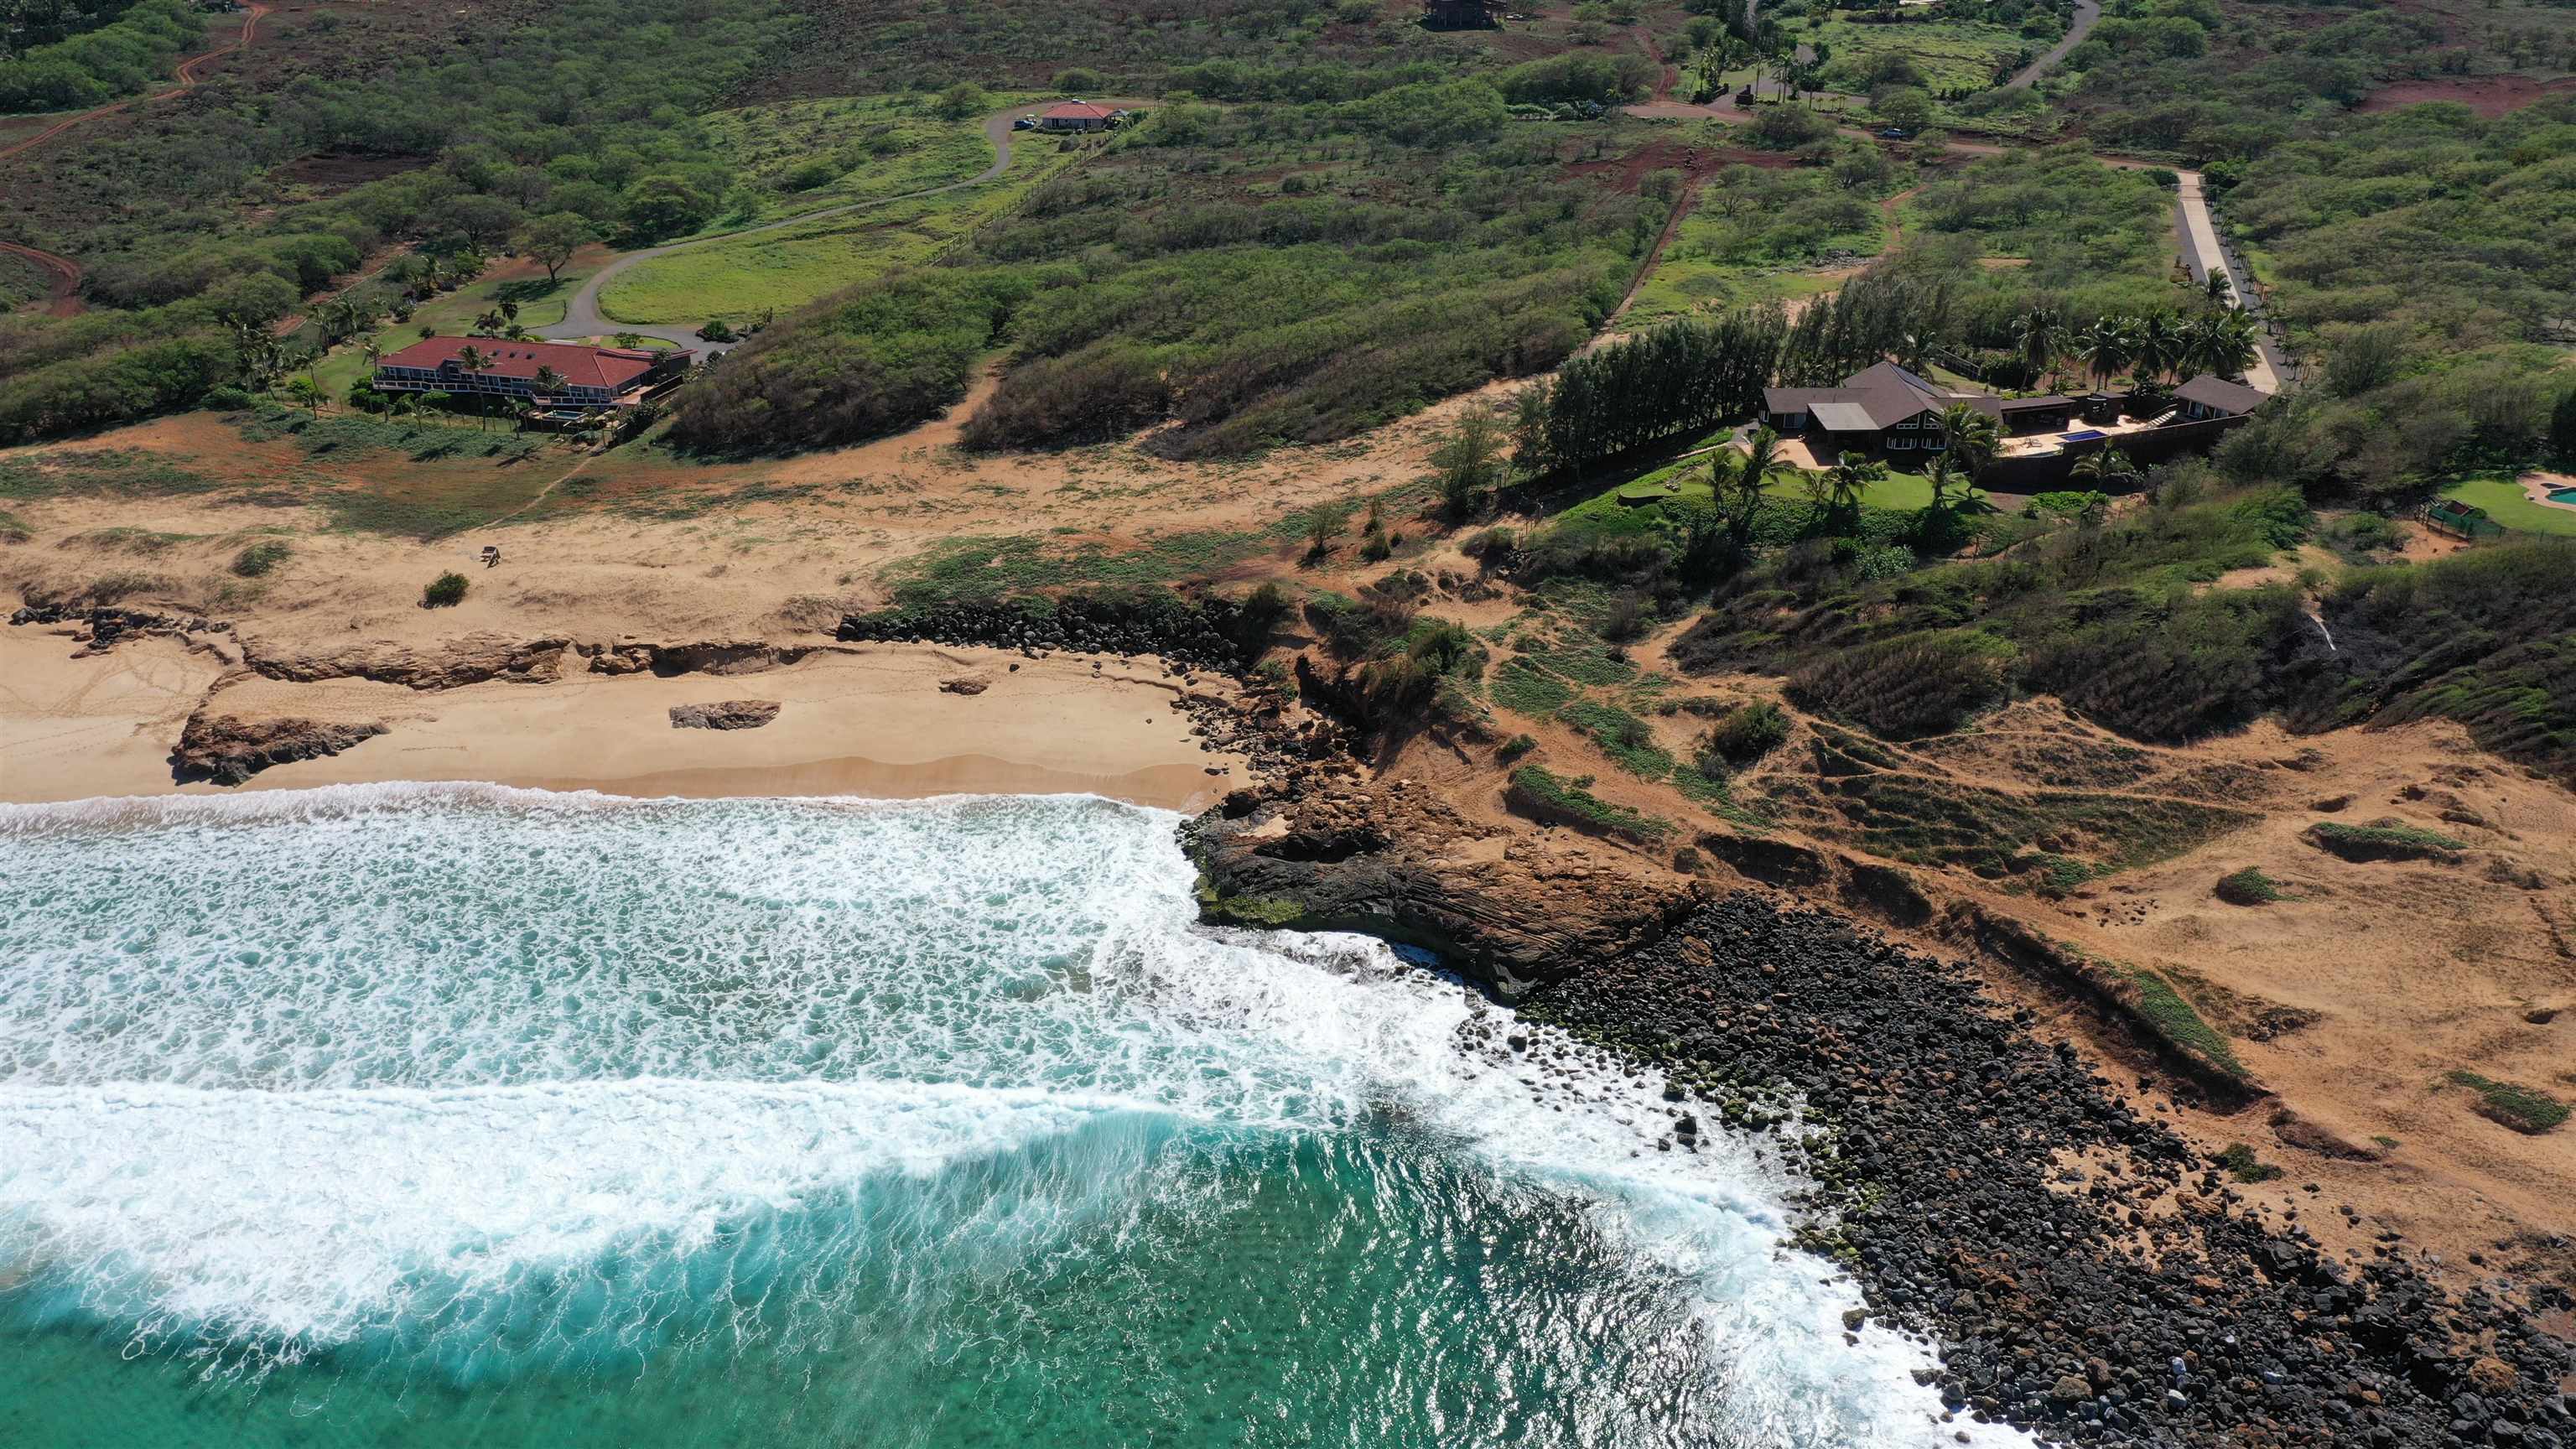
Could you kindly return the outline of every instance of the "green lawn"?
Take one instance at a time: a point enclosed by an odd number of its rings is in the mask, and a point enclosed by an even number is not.
[[[2546,506],[2529,501],[2511,473],[2488,473],[2464,479],[2445,488],[2442,495],[2484,509],[2493,521],[2513,531],[2576,537],[2576,511]]]
[[[1712,501],[1713,493],[1708,481],[1709,457],[1702,454],[1667,464],[1611,488],[1560,513],[1558,520],[1617,532],[1640,531],[1652,527],[1662,511],[1655,504],[1665,500]],[[1861,499],[1862,507],[1907,512],[1920,511],[1931,504],[1931,487],[1927,474],[1891,471],[1887,477],[1870,485]],[[1782,478],[1769,485],[1766,492],[1775,497],[1803,502],[1810,496],[1799,478]]]
[[[411,320],[398,324],[383,318],[372,334],[382,350],[389,353],[420,339],[424,327],[442,336],[470,333],[474,319],[506,299],[519,303],[518,323],[533,330],[562,321],[567,302],[579,289],[588,274],[567,272],[550,283],[546,278],[482,279],[418,305]],[[310,371],[331,398],[340,399],[371,371],[363,351],[364,334],[335,347]]]
[[[1009,172],[991,184],[877,206],[729,240],[713,240],[639,264],[610,281],[600,297],[603,315],[628,323],[696,322],[712,316],[744,317],[769,308],[786,311],[901,265],[922,261],[949,242],[1007,208],[1066,159],[1055,141],[1024,137],[1014,146]],[[962,180],[989,165],[993,157],[977,119],[952,123],[948,142],[886,162],[867,162],[862,173],[836,182],[828,194],[808,193],[823,206],[840,206]]]

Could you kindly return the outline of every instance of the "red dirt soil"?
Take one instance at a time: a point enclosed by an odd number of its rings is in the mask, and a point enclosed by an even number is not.
[[[78,286],[84,270],[71,259],[16,243],[0,242],[0,250],[26,258],[48,275],[50,295],[44,308],[48,316],[63,317],[78,315],[84,308],[78,296]]]
[[[2547,81],[2519,75],[2498,75],[2467,78],[2402,81],[2372,93],[2356,108],[2365,113],[2383,112],[2423,102],[2452,102],[2465,105],[2482,118],[2495,118],[2553,95],[2576,93],[2576,77]]]
[[[251,45],[259,20],[270,12],[271,6],[254,1],[248,5],[240,33],[232,42],[181,61],[174,72],[179,84],[170,89],[139,98],[143,102],[159,101],[182,93],[201,82],[207,65]],[[0,149],[0,159],[20,154],[90,119],[122,111],[137,100],[113,103],[69,116],[26,138]]]

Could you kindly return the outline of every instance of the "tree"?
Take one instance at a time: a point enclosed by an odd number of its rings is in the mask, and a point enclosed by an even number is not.
[[[1919,131],[1929,124],[1933,117],[1932,100],[1926,92],[1917,87],[1901,86],[1885,92],[1871,104],[1873,111],[1883,124],[1913,132]]]
[[[324,395],[323,391],[312,378],[300,376],[289,380],[284,389],[287,396],[295,403],[306,406],[318,417],[319,406]]]
[[[551,397],[566,386],[566,379],[549,365],[540,365],[531,380],[535,391],[541,397]]]
[[[1964,468],[1972,484],[1976,473],[2001,445],[2001,429],[1996,420],[1966,403],[1953,403],[1937,416],[1937,426],[1944,446],[1935,455],[1930,479],[1933,509],[1949,508],[1948,486],[1953,473]]]
[[[1431,461],[1438,470],[1445,511],[1454,519],[1472,514],[1485,489],[1494,481],[1502,463],[1504,429],[1492,410],[1473,405],[1461,414],[1452,430],[1433,452]]]
[[[948,120],[963,120],[980,115],[991,107],[990,98],[982,88],[970,82],[961,82],[949,87],[940,94],[934,106],[935,113]]]
[[[514,251],[544,265],[550,282],[558,279],[560,269],[580,247],[591,239],[591,224],[582,215],[568,211],[558,211],[532,219],[520,228],[512,242]]]
[[[2098,390],[2107,389],[2112,379],[2129,366],[2135,356],[2135,343],[2125,320],[2114,315],[2104,315],[2078,333],[2074,341],[2074,352]]]
[[[695,231],[715,214],[715,200],[677,174],[657,173],[641,177],[629,187],[622,201],[622,215],[626,225],[641,238],[661,238]]]
[[[2254,324],[2249,316],[2237,308],[2195,319],[2185,330],[2181,351],[2185,370],[2205,372],[2228,378],[2240,378],[2259,354],[2254,341]]]
[[[2576,467],[2576,389],[2572,389],[2558,398],[2552,409],[2547,435],[2551,452],[2562,467]]]
[[[1834,464],[1822,475],[1831,514],[1839,525],[1855,517],[1861,500],[1870,484],[1884,479],[1888,471],[1884,464],[1859,453],[1846,451],[1839,453]]]
[[[2153,386],[2164,384],[2181,363],[2183,348],[2183,333],[2173,319],[2163,314],[2151,314],[2137,321],[2132,338],[2134,357],[2139,382]]]
[[[1779,454],[1783,438],[1769,426],[1759,426],[1746,438],[1744,455],[1737,459],[1731,449],[1721,449],[1711,455],[1710,484],[1728,523],[1728,540],[1735,555],[1740,558],[1747,550],[1767,489],[1773,482],[1796,475],[1799,471]]]
[[[2054,306],[2041,305],[2024,314],[2015,325],[2015,344],[2021,359],[2035,378],[2044,373],[2049,375],[2053,385],[2060,358],[2066,349],[2068,338],[2067,324],[2062,314]]]
[[[459,353],[458,362],[461,371],[470,374],[476,373],[491,366],[495,359],[469,344]],[[488,427],[489,409],[485,399],[487,395],[477,391],[478,431]]]
[[[2117,448],[2106,448],[2100,451],[2089,453],[2075,462],[2071,470],[2072,476],[2085,481],[2102,492],[2119,492],[2135,488],[2142,481],[2143,473],[2128,456]]]

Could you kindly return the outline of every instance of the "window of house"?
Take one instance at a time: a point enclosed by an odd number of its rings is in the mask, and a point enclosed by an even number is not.
[[[1887,447],[1892,450],[1906,450],[1914,447],[1917,440],[1913,437],[1901,435],[1897,435],[1887,438]]]

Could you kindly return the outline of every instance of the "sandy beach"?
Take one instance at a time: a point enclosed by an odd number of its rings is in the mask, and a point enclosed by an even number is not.
[[[1240,757],[1203,748],[1187,714],[1172,707],[1180,686],[1157,667],[1061,655],[1035,660],[1005,651],[887,645],[849,646],[752,673],[612,676],[569,671],[553,682],[489,682],[430,692],[360,678],[298,683],[248,673],[164,636],[126,641],[108,653],[75,659],[75,640],[42,626],[0,631],[0,800],[19,802],[225,790],[212,783],[175,784],[168,758],[191,714],[382,723],[388,732],[338,755],[270,767],[239,789],[285,789],[344,783],[465,780],[643,796],[853,795],[900,799],[952,793],[1092,793],[1163,808],[1198,809],[1245,779]],[[778,718],[762,728],[724,731],[674,728],[671,707],[748,699],[778,702]],[[947,692],[943,681],[984,680],[981,693]]]

